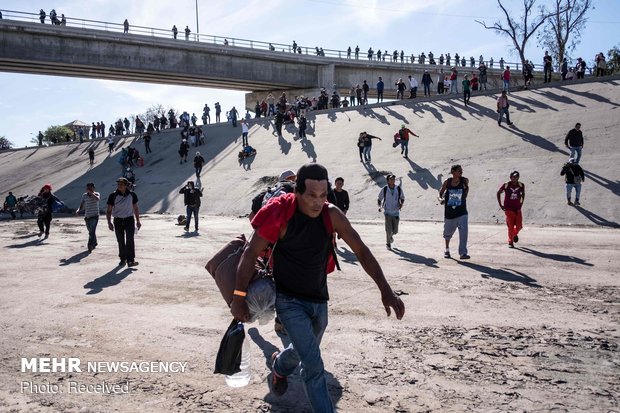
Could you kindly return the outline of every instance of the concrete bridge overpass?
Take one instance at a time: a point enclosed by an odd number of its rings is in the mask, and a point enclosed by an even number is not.
[[[367,79],[372,91],[379,76],[383,77],[388,91],[395,80],[414,74],[419,80],[424,70],[432,71],[435,82],[438,71],[450,69],[446,66],[348,59],[255,48],[250,45],[228,45],[196,41],[157,37],[152,35],[125,33],[83,27],[57,26],[4,18],[0,22],[0,71],[35,74],[67,76],[217,88],[246,91],[246,107],[253,109],[256,100],[261,99],[270,91],[278,94],[284,91],[290,95],[303,94],[314,97],[323,86],[331,91],[334,87],[344,94],[351,85]],[[495,82],[500,69],[490,69],[489,81]],[[476,69],[462,67],[461,71],[467,73]]]

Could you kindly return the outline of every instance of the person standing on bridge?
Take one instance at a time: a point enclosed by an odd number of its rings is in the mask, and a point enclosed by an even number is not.
[[[129,23],[127,19],[125,19],[123,23],[124,31],[125,34],[127,34],[129,29]]]
[[[176,26],[177,25],[173,25],[172,29],[173,37],[176,41],[177,38],[178,30]]]
[[[421,80],[424,90],[424,96],[431,96],[431,91],[430,87],[431,83],[433,83],[431,76],[428,72],[428,70],[425,70]],[[442,90],[443,92],[443,87]]]
[[[187,25],[186,24],[185,33],[185,40],[187,41],[189,40],[189,36],[191,32],[191,31]]]
[[[235,127],[237,126],[237,121],[239,114],[235,107],[233,106],[229,113],[230,119],[231,117],[232,126]]]
[[[40,16],[40,20],[41,24],[45,24],[46,14],[44,10],[42,9],[40,9],[39,16]]]

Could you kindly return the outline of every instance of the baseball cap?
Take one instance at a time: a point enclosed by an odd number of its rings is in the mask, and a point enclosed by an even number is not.
[[[516,171],[514,171],[510,173],[510,177],[516,176],[520,176],[519,172],[515,170]]]
[[[389,174],[386,176],[386,180],[388,180],[397,177],[393,174]]]
[[[291,170],[286,170],[282,172],[279,177],[279,181],[284,181],[296,176],[296,174]]]
[[[129,182],[126,178],[122,177],[121,177],[116,180],[117,183],[122,183],[129,184]]]

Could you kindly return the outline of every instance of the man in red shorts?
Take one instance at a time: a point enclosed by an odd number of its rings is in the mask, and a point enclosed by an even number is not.
[[[519,182],[519,171],[513,171],[510,175],[510,181],[502,184],[497,193],[497,198],[500,208],[505,212],[506,218],[506,223],[508,227],[508,244],[509,248],[514,248],[514,243],[518,242],[519,239],[518,234],[522,227],[522,215],[521,210],[525,196],[525,188],[523,183]],[[502,205],[501,196],[504,192],[504,202]]]

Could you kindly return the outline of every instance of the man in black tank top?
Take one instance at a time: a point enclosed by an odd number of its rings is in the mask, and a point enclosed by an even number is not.
[[[443,184],[439,192],[439,197],[440,203],[444,205],[444,229],[443,236],[445,240],[445,247],[444,258],[451,258],[449,247],[450,239],[458,228],[459,233],[459,246],[458,248],[460,260],[469,259],[467,248],[468,230],[468,214],[466,204],[469,188],[469,180],[462,176],[463,171],[461,165],[453,165],[451,169],[452,177],[447,179]]]
[[[332,233],[326,229],[325,218],[330,221],[333,228],[350,247],[364,268],[378,286],[387,315],[391,315],[391,308],[399,321],[404,316],[405,305],[392,290],[375,258],[340,209],[326,202],[329,187],[327,170],[319,164],[308,164],[299,168],[294,198],[290,194],[279,198],[280,203],[290,202],[294,206],[284,220],[278,222],[274,232],[273,221],[281,218],[274,210],[278,201],[261,209],[252,222],[255,230],[242,256],[237,272],[234,296],[231,306],[232,315],[243,322],[249,320],[249,312],[245,299],[247,287],[253,275],[256,258],[271,244],[276,243],[273,254],[274,276],[276,284],[276,313],[288,333],[291,343],[287,348],[272,355],[272,372],[269,381],[272,393],[280,397],[287,389],[287,376],[293,373],[300,363],[302,367],[301,375],[313,412],[334,412],[334,407],[329,396],[320,349],[320,343],[327,324],[327,302],[328,298],[327,277]]]

